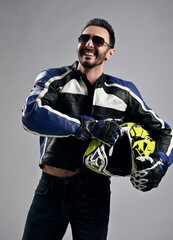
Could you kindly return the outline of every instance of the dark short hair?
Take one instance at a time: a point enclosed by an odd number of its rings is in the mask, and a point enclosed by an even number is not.
[[[111,48],[114,48],[115,42],[115,36],[114,31],[112,27],[106,20],[99,18],[93,18],[95,19],[91,19],[86,25],[83,29],[82,32],[88,27],[91,26],[96,26],[104,28],[108,31],[110,39],[110,44]]]

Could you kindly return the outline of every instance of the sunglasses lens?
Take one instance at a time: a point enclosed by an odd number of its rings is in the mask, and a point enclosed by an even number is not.
[[[86,34],[82,34],[78,39],[79,43],[87,43],[89,40],[90,36]]]
[[[93,35],[92,40],[94,44],[95,45],[99,47],[103,46],[105,42],[104,40],[105,39],[99,36],[94,36]],[[90,35],[86,34],[82,34],[78,39],[79,43],[83,44],[88,42],[90,38]]]
[[[94,44],[99,47],[103,46],[105,41],[104,40],[102,37],[97,36],[93,36],[93,40],[92,38]]]

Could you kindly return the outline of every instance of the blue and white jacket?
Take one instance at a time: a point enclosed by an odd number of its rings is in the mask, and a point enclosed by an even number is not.
[[[173,161],[173,144],[172,131],[169,125],[160,118],[146,105],[137,89],[133,83],[114,77],[104,74],[97,80],[94,87],[90,84],[85,75],[80,73],[77,69],[78,62],[75,62],[73,65],[60,68],[54,68],[42,71],[36,79],[34,86],[23,109],[22,122],[25,129],[30,132],[40,136],[40,166],[48,165],[73,171],[80,166],[84,152],[88,146],[89,140],[79,140],[74,137],[80,126],[80,115],[86,115],[91,116],[98,120],[103,119],[112,119],[121,120],[124,122],[135,122],[144,125],[150,132],[156,141],[156,152],[164,152],[169,158],[169,166]]]

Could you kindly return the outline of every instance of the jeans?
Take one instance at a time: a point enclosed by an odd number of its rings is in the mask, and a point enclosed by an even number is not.
[[[73,240],[106,240],[109,220],[110,200],[110,179],[106,177],[93,172],[85,177],[81,172],[72,177],[68,178],[60,178],[52,176],[43,172],[39,183],[35,191],[35,194],[28,215],[22,240],[62,240],[69,223],[71,225]]]

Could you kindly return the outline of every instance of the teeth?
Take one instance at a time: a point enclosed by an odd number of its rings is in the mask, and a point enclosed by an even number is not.
[[[92,53],[85,53],[86,56],[94,56],[94,54]]]

